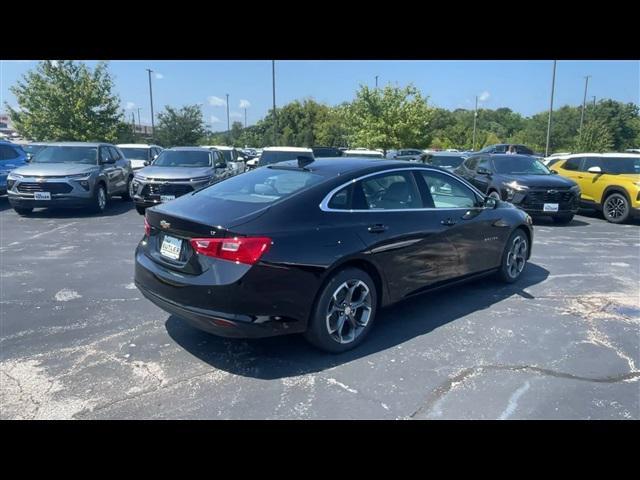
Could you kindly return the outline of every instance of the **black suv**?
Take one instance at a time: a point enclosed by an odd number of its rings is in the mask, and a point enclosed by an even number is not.
[[[524,145],[518,144],[494,144],[483,148],[477,153],[490,153],[495,154],[506,153],[511,145],[515,148],[517,154],[528,155],[535,155],[535,153],[529,148]]]
[[[339,157],[343,156],[343,151],[338,148],[334,147],[312,147],[313,154],[315,158]]]
[[[569,223],[577,211],[580,194],[580,189],[575,181],[556,175],[536,159],[528,155],[508,154],[477,154],[465,160],[454,172],[467,180],[484,193],[494,198],[509,201],[533,216],[551,216],[556,223]]]

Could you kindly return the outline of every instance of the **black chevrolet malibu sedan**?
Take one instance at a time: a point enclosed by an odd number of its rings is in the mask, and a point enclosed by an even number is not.
[[[559,176],[550,170],[534,157],[528,155],[508,154],[482,154],[469,157],[455,169],[454,173],[458,174],[472,184],[483,193],[492,197],[508,201],[534,216],[548,216],[558,223],[569,223],[577,212],[580,198],[580,188],[573,180]]]
[[[342,352],[359,344],[371,328],[378,308],[435,288],[495,273],[507,283],[518,280],[530,255],[533,232],[529,215],[508,203],[485,196],[461,178],[437,167],[404,162],[362,158],[318,159],[303,157],[248,172],[147,210],[145,218],[145,233],[136,250],[135,283],[144,296],[160,307],[203,330],[225,337],[260,337],[303,332],[308,340],[325,351]]]

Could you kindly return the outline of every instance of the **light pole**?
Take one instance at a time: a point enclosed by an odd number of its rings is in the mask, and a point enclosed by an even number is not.
[[[554,60],[553,67],[552,81],[551,92],[550,106],[548,118],[547,133],[546,141],[545,156],[549,156],[550,132],[553,106],[554,94],[555,83],[556,67],[556,60]]]
[[[141,108],[137,108],[138,116],[138,128],[141,132],[142,131],[141,127],[140,112]]]
[[[478,100],[478,96],[476,96],[475,99],[474,124],[473,122],[473,146],[472,150],[475,151],[476,139],[476,129],[477,117],[478,113],[477,112]]]
[[[244,110],[245,116],[244,114],[245,119],[244,126],[245,130],[247,127],[247,109],[245,106]]]
[[[230,125],[229,106],[229,94],[226,94],[226,101],[227,113],[227,117],[228,131],[230,135]]]
[[[272,79],[273,101],[273,121],[274,125],[273,134],[273,145],[276,146],[277,144],[277,126],[276,103],[276,99],[275,76],[275,60],[272,60]]]
[[[584,76],[585,80],[585,87],[583,101],[581,116],[580,125],[580,133],[581,135],[583,124],[585,107],[587,94],[588,82],[591,75]]]
[[[378,75],[376,75],[375,78],[375,88],[378,89]]]
[[[596,104],[596,96],[592,96],[593,100],[593,106],[595,110]]]
[[[151,136],[153,137],[155,132],[154,121],[153,99],[152,93],[152,89],[151,74],[153,71],[150,69],[146,69],[148,73],[149,87],[150,100],[151,114]]]

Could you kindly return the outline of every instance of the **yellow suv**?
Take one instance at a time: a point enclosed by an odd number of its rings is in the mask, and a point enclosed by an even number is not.
[[[619,223],[625,222],[628,218],[640,216],[640,155],[636,154],[610,153],[584,153],[569,155],[551,166],[551,170],[578,183],[581,190],[580,206],[586,208],[593,208],[601,211],[608,222]]]

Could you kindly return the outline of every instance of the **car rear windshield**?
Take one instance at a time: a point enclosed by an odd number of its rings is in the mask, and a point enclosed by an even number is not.
[[[297,159],[298,156],[309,156],[313,155],[309,152],[289,151],[263,151],[260,157],[258,164],[260,166],[268,165],[274,163]]]
[[[211,165],[210,155],[208,151],[192,151],[168,150],[164,150],[153,163],[153,166],[172,167],[207,167]]]
[[[640,157],[631,158],[631,157],[624,158],[608,157],[601,158],[602,170],[607,173],[618,174],[640,174]]]
[[[43,145],[22,145],[22,149],[27,153],[33,155],[34,155],[46,147]]]
[[[149,149],[143,148],[126,148],[120,147],[120,149],[123,153],[125,157],[130,160],[149,160]]]
[[[550,174],[550,170],[537,160],[530,157],[507,156],[499,158],[492,158],[497,173],[515,175],[519,174],[536,175],[546,175]]]
[[[34,163],[73,163],[95,165],[97,164],[97,147],[73,146],[48,146],[36,154],[33,160]]]
[[[289,170],[274,168],[259,168],[246,173],[229,178],[197,192],[195,195],[202,195],[212,198],[235,202],[268,204],[287,197],[304,188],[320,182],[325,177],[305,171]]]
[[[429,160],[431,165],[445,167],[443,166],[453,167],[457,167],[461,165],[464,159],[463,157],[451,156],[434,156]]]

